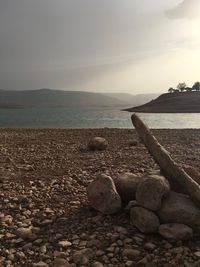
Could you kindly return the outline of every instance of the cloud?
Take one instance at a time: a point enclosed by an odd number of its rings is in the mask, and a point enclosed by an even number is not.
[[[167,17],[171,19],[200,19],[200,1],[198,0],[183,0],[177,5],[173,8],[168,10],[165,12]]]
[[[196,59],[199,49],[200,38],[199,34],[200,20],[168,20],[163,14],[164,10],[175,7],[167,12],[168,18],[193,17],[199,13],[198,9],[200,0],[156,0],[152,1],[140,0],[128,0],[124,1],[118,0],[34,0],[10,0],[0,1],[0,88],[9,89],[60,88],[71,90],[78,90],[105,91],[108,87],[109,91],[119,91],[125,88],[130,91],[134,88],[156,88],[158,74],[152,79],[148,73],[151,69],[161,75],[160,65],[167,66],[171,73],[171,64],[165,63],[167,56],[163,60],[162,55],[168,55],[168,53],[182,53],[183,50],[194,55],[193,72],[187,72],[188,76],[194,75],[195,68],[198,73],[200,61]],[[154,65],[155,57],[160,59]],[[169,78],[165,84],[171,83]],[[141,68],[138,66],[142,62]],[[160,81],[160,87],[163,86]]]

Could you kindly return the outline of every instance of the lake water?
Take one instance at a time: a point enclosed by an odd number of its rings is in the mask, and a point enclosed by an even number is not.
[[[15,109],[0,109],[0,127],[30,128],[100,128],[104,127],[115,128],[133,128],[131,121],[131,113],[119,110],[123,108],[121,107],[110,108],[110,107],[97,108],[91,107],[93,108],[37,108]],[[200,113],[186,114],[150,114],[140,113],[141,118],[147,123],[150,128],[200,128]]]

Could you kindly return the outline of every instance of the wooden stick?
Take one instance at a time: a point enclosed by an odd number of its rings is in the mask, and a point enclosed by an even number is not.
[[[200,208],[200,187],[183,169],[179,167],[177,163],[172,159],[167,150],[162,146],[160,144],[150,131],[150,130],[146,124],[142,121],[138,115],[134,114],[133,114],[131,118],[134,126],[139,136],[145,145],[149,152],[153,157],[156,162],[160,167],[162,172],[168,179],[171,184],[177,183],[190,197]]]

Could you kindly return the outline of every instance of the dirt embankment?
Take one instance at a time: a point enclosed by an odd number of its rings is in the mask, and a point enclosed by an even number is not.
[[[113,215],[103,215],[89,208],[86,196],[86,187],[98,173],[106,173],[113,177],[122,172],[143,173],[150,169],[158,169],[156,165],[143,145],[139,141],[135,130],[119,129],[102,129],[62,130],[30,130],[0,129],[0,136],[0,266],[61,266],[56,264],[55,258],[66,261],[64,266],[74,267],[74,256],[78,250],[90,252],[89,261],[85,266],[166,266],[200,266],[194,264],[199,264],[200,244],[198,237],[188,242],[166,241],[155,235],[146,236],[138,232],[136,228],[130,225],[128,215],[124,213]],[[181,165],[190,165],[200,171],[199,161],[200,157],[200,130],[153,130],[154,134],[177,161]],[[85,150],[88,140],[95,136],[102,136],[108,140],[109,145],[107,150],[94,152]],[[91,265],[99,261],[104,265]],[[20,228],[29,228],[28,233]]]
[[[125,110],[128,111],[133,112],[154,113],[199,113],[200,111],[200,92],[183,92],[181,93],[170,93],[164,94],[153,100],[143,105],[127,109]]]

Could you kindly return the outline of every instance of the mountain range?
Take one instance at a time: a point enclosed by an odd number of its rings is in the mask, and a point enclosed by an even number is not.
[[[14,90],[11,91],[7,90],[0,90],[0,108],[16,108],[39,107],[110,107],[127,107],[131,105],[134,106],[143,104],[159,95],[157,94],[145,94],[135,95],[123,93],[98,93],[78,91],[66,91],[51,89],[40,89],[36,90],[22,90],[18,91]]]

